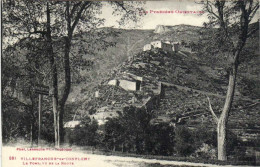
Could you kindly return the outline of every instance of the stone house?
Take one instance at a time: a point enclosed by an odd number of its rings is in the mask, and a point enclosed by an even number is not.
[[[125,90],[130,91],[128,90],[133,91],[135,91],[140,90],[141,86],[141,81],[137,80],[135,81],[123,80],[119,80],[119,86]]]
[[[143,51],[147,51],[152,49],[153,48],[159,48],[165,51],[170,52],[175,51],[175,52],[179,50],[179,43],[173,43],[169,41],[163,41],[157,40],[159,41],[154,41],[149,44],[146,44],[143,49]]]
[[[143,51],[151,50],[153,47],[151,44],[146,44],[143,49]]]
[[[160,41],[154,41],[150,43],[152,44],[151,45],[155,48],[160,48],[166,51],[171,52],[172,52],[172,45],[171,44]]]

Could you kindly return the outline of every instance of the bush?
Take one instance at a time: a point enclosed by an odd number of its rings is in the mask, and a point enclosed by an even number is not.
[[[229,130],[227,130],[227,137],[226,135],[227,139],[226,138],[227,142],[226,147],[227,155],[228,155],[232,154],[235,150],[235,148],[241,144],[241,142],[235,134]]]
[[[217,134],[216,130],[212,129],[210,129],[206,127],[208,125],[203,125],[205,126],[200,126],[199,128],[194,131],[193,132],[193,137],[195,142],[196,148],[199,148],[204,144],[212,145],[213,147],[217,147]]]
[[[216,159],[217,157],[217,152],[216,147],[213,146],[205,143],[203,143],[200,148],[197,149],[195,153],[195,156],[198,157],[208,159]]]
[[[150,128],[148,135],[147,133],[146,147],[146,151],[151,154],[156,155],[163,155],[167,156],[168,155],[172,155],[174,151],[174,128],[167,123],[159,123],[161,124],[151,125]]]
[[[108,150],[133,152],[139,154],[167,155],[172,155],[174,151],[173,147],[174,145],[174,128],[167,123],[162,123],[154,125],[151,125],[150,122],[151,115],[148,113],[146,111],[132,108],[126,108],[125,113],[121,113],[121,115],[117,118],[112,118],[107,121],[105,125],[104,137],[104,141],[105,145]]]
[[[79,125],[78,124],[72,132],[71,131],[70,138],[70,142],[71,144],[75,144],[81,146],[93,146],[95,147],[99,142],[99,135],[97,132],[98,128],[98,124],[96,120],[91,120],[88,116],[84,118]]]
[[[3,96],[2,99],[2,137],[3,143],[16,143],[18,138],[27,141],[25,140],[29,141],[30,139],[31,126],[33,123],[30,111],[30,106],[25,105],[17,100],[18,99],[7,96]],[[35,130],[35,123],[33,127]]]
[[[125,151],[136,152],[134,153],[140,154],[145,152],[145,146],[146,148],[145,142],[146,134],[148,130],[150,125],[150,121],[152,117],[152,114],[146,110],[140,109],[131,106],[129,107],[125,107],[123,111],[124,112],[118,112],[119,116],[118,118],[113,118],[108,120],[105,125],[104,140],[108,149],[116,151],[116,150]]]
[[[192,133],[187,127],[183,126],[177,126],[175,130],[175,151],[176,151],[178,155],[183,156],[188,156],[192,154],[195,150],[193,136],[192,138]]]
[[[105,145],[108,150],[112,150],[115,151],[119,149],[119,147],[120,145],[121,147],[124,142],[124,128],[120,123],[119,119],[117,118],[110,118],[106,123],[104,129],[105,132],[104,137],[104,141]],[[123,150],[123,148],[120,149]]]
[[[209,159],[216,159],[217,155],[217,149],[216,151],[217,143],[217,134],[216,130],[207,128],[207,125],[202,125],[204,126],[201,126],[193,132],[194,144],[196,150],[194,155],[197,157]]]

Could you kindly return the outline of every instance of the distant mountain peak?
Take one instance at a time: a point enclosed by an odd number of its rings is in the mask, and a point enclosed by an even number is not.
[[[155,29],[154,33],[160,33],[158,34],[164,33],[170,30],[165,26],[163,25],[157,25]]]

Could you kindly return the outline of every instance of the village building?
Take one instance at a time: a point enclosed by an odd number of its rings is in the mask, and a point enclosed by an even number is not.
[[[143,81],[143,77],[138,76],[134,74],[126,72],[124,72],[122,76],[118,79],[111,80],[107,83],[109,84],[107,85],[118,86],[122,88],[127,91],[137,91],[141,90],[141,84]],[[95,96],[97,96],[96,93]]]
[[[150,43],[152,44],[151,45],[155,48],[160,48],[166,51],[171,52],[172,50],[172,45],[171,44],[160,41],[154,41]]]
[[[93,119],[97,121],[98,123],[98,125],[103,125],[107,122],[109,118],[113,118],[118,116],[118,115],[115,111],[108,109],[108,110],[100,112],[98,112],[91,116],[92,118]]]
[[[167,44],[171,44],[173,42],[169,41],[162,41]]]
[[[170,52],[175,51],[175,52],[179,50],[179,46],[178,45],[180,44],[176,43],[172,43],[171,41],[163,41],[157,40],[159,41],[154,41],[149,44],[146,44],[143,49],[143,51],[147,51],[152,49],[153,48],[159,48],[165,51]]]
[[[117,86],[119,86],[119,84],[118,80],[110,80],[108,83],[108,85]]]
[[[81,121],[70,121],[65,123],[64,128],[69,128],[73,129],[74,128],[78,125],[79,125]]]
[[[150,65],[146,64],[148,63],[138,62],[137,63],[133,63],[132,66],[139,69],[140,68],[145,68]]]
[[[150,44],[146,44],[143,49],[143,51],[147,51],[152,49],[154,47]]]
[[[99,91],[95,91],[95,97],[98,98],[100,97],[100,95]]]
[[[135,91],[140,90],[141,85],[141,81],[136,80],[136,81],[123,80],[119,80],[119,86],[125,90],[130,91]]]

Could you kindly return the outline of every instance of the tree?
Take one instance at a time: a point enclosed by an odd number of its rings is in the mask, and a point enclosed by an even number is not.
[[[59,147],[64,135],[63,130],[63,126],[64,108],[70,92],[71,90],[71,70],[80,63],[81,68],[82,67],[86,66],[86,62],[77,54],[72,54],[71,49],[75,43],[72,42],[75,34],[80,36],[83,31],[88,33],[88,43],[83,43],[87,40],[82,38],[81,46],[97,41],[102,43],[99,48],[88,48],[82,47],[79,51],[85,51],[85,53],[90,53],[94,50],[104,49],[111,46],[111,42],[105,40],[105,37],[112,34],[107,34],[101,31],[92,32],[102,24],[104,20],[97,17],[98,13],[105,2],[84,1],[50,2],[41,1],[37,2],[29,0],[24,0],[16,3],[5,2],[4,8],[8,9],[4,11],[6,26],[11,28],[5,30],[5,36],[7,40],[14,38],[18,41],[24,38],[43,38],[42,42],[46,44],[44,53],[49,61],[48,69],[50,69],[48,81],[49,83],[52,97],[52,101],[54,120],[55,142],[55,146]],[[120,23],[123,24],[127,23],[127,20],[137,21],[139,17],[139,13],[144,13],[142,8],[138,6],[139,2],[116,2],[106,2],[114,8],[114,14],[118,14],[121,13],[122,17]]]
[[[150,130],[150,122],[153,116],[153,113],[148,111],[144,109],[141,109],[131,106],[127,107],[125,107],[122,112],[118,112],[118,118],[113,118],[108,120],[105,125],[105,131],[104,133],[105,137],[104,139],[107,144],[108,142],[108,148],[112,149],[115,151],[116,149],[121,147],[121,151],[131,151],[135,152],[139,154],[145,152],[146,146],[145,148],[146,142],[146,140],[145,142],[147,132]]]
[[[59,101],[59,114],[58,112],[59,117],[57,119],[58,123],[58,129],[60,137],[63,142],[64,133],[63,127],[64,107],[68,98],[69,94],[71,90],[71,61],[70,55],[72,44],[73,34],[76,32],[80,33],[84,30],[86,30],[86,26],[91,27],[88,29],[95,29],[103,23],[103,20],[98,19],[96,16],[96,12],[101,9],[103,4],[99,2],[93,2],[89,1],[81,2],[82,1],[76,2],[71,2],[67,1],[66,3],[60,5],[62,6],[64,5],[65,13],[61,15],[65,17],[60,20],[66,20],[64,24],[66,28],[64,37],[65,41],[64,48],[64,54],[63,58],[64,62],[63,66],[64,78],[65,81],[63,89],[61,92],[61,97]],[[125,24],[125,21],[130,20],[134,21],[138,20],[138,10],[139,12],[144,9],[134,6],[139,3],[131,2],[133,3],[117,2],[116,1],[110,3],[114,8],[114,12],[122,12],[124,13],[121,19],[121,24]],[[105,36],[100,33],[98,34],[101,35],[102,46],[104,50],[109,46],[111,46],[111,44],[103,39]]]
[[[141,154],[145,152],[146,144],[145,138],[147,133],[150,129],[150,122],[153,117],[154,117],[154,113],[153,112],[146,109],[141,108],[141,109],[132,106],[128,107],[124,107],[123,112],[119,113],[119,118],[121,126],[124,128],[123,134],[125,141],[124,141],[127,146],[138,154]]]
[[[123,153],[124,149],[124,143],[126,140],[124,133],[125,127],[123,127],[120,123],[120,118],[111,118],[106,122],[104,130],[104,141],[106,145],[106,149],[107,148],[111,150],[116,151],[116,148],[120,146],[122,146],[121,149]]]
[[[162,123],[155,124],[151,124],[148,131],[147,132],[145,137],[146,139],[146,147],[145,149],[148,154],[150,153],[151,154],[169,156],[174,152],[174,137],[175,139],[174,131],[174,127],[169,125],[169,123],[161,122]]]
[[[179,155],[183,156],[187,156],[194,152],[194,142],[193,140],[191,131],[186,127],[184,126],[177,126],[175,130],[175,149]]]
[[[21,126],[27,125],[27,132],[26,136],[30,136],[31,146],[33,142],[37,137],[37,99],[37,95],[34,91],[33,87],[40,82],[44,82],[44,78],[45,78],[42,74],[42,70],[44,63],[45,65],[44,59],[40,59],[42,56],[42,50],[37,48],[36,46],[41,47],[38,43],[38,41],[33,39],[24,38],[24,39],[15,44],[11,45],[4,49],[2,56],[2,81],[2,95],[3,99],[2,102],[3,106],[9,106],[2,110],[7,113],[3,116],[7,116],[9,112],[13,114],[16,109],[16,105],[19,105],[22,109],[22,106],[27,106],[27,109],[24,108],[19,111],[22,112],[16,115],[18,116],[23,114],[27,115],[27,119],[20,118],[19,124],[15,124]],[[15,117],[11,116],[8,122],[16,122]],[[9,124],[3,124],[4,129]],[[4,20],[9,19],[4,17],[3,16]],[[48,100],[44,97],[44,101]],[[6,99],[13,99],[11,101]],[[3,119],[9,119],[4,117]],[[13,112],[11,111],[13,108]]]
[[[77,125],[71,134],[70,139],[71,137],[72,143],[74,143],[80,146],[90,146],[94,147],[98,144],[99,140],[99,135],[97,132],[98,128],[98,124],[96,120],[92,120],[87,116],[85,117],[84,117],[79,125]]]
[[[216,47],[213,51],[218,52],[227,59],[227,70],[229,75],[229,79],[225,102],[223,109],[219,117],[215,113],[212,108],[209,97],[208,99],[210,110],[213,116],[214,120],[217,125],[218,157],[219,160],[227,160],[226,149],[226,133],[228,118],[232,105],[234,94],[238,69],[240,62],[242,54],[243,49],[246,43],[248,38],[252,36],[255,32],[259,30],[259,26],[250,29],[250,24],[255,15],[259,8],[259,2],[252,0],[226,1],[219,0],[211,1],[208,0],[203,2],[206,13],[210,22],[204,25],[208,28],[217,28],[212,35],[211,48]]]
[[[86,32],[86,26],[89,26],[89,30],[95,29],[103,23],[103,20],[98,19],[96,16],[96,12],[101,9],[103,3],[87,1],[83,2],[82,1],[76,2],[71,2],[67,1],[64,5],[64,3],[59,4],[61,9],[65,9],[65,13],[61,13],[61,25],[64,25],[65,30],[60,29],[64,32],[63,36],[64,40],[63,62],[63,66],[64,78],[65,82],[63,88],[60,92],[61,96],[59,100],[55,97],[53,104],[53,109],[57,108],[56,124],[57,128],[57,137],[55,141],[57,140],[57,144],[59,147],[61,141],[63,141],[64,133],[63,127],[64,107],[68,98],[69,94],[71,90],[71,60],[70,56],[72,44],[73,34],[76,32],[81,33],[84,29]],[[121,23],[128,19],[136,20],[139,13],[134,10],[138,9],[139,11],[143,8],[135,8],[135,3],[115,2],[110,3],[114,8],[115,12],[123,12],[125,13],[122,17]],[[58,98],[58,91],[56,94],[56,84],[57,77],[55,71],[53,71],[53,79],[54,97],[57,96]],[[103,39],[102,39],[103,49],[108,47],[111,44]],[[48,26],[47,27],[47,39],[49,44],[51,44],[51,37],[49,36],[52,32],[48,31]],[[48,25],[48,10],[47,11],[47,25]],[[54,62],[51,66],[56,64]],[[48,8],[48,2],[47,4],[47,10]],[[103,34],[102,38],[105,37]],[[59,11],[57,11],[59,15]]]
[[[30,116],[31,116],[30,111],[30,106],[20,102],[16,99],[8,96],[2,95],[3,100],[2,103],[2,135],[3,143],[14,142],[18,140],[20,138],[26,139],[30,139],[30,137],[31,121],[27,121],[31,119]],[[24,110],[28,112],[20,112]]]
[[[17,71],[18,75],[9,75],[10,72],[6,71],[3,72],[3,76],[8,76],[3,79],[8,82],[8,80],[15,80],[15,86],[9,85],[4,85],[15,89],[19,94],[23,94],[25,99],[30,99],[31,103],[31,117],[30,121],[32,125],[32,133],[37,132],[36,128],[37,118],[35,111],[36,111],[37,101],[37,97],[33,89],[36,84],[44,84],[48,83],[49,75],[48,58],[45,45],[44,40],[46,33],[44,30],[45,26],[45,22],[43,22],[46,8],[42,8],[42,2],[33,2],[29,0],[22,0],[24,1],[15,2],[11,3],[7,1],[4,1],[3,6],[3,25],[4,29],[3,34],[4,54],[2,60],[7,61],[11,59],[16,60],[14,64],[18,67],[10,70],[12,72]],[[14,65],[8,63],[9,64],[5,64],[10,68]]]

